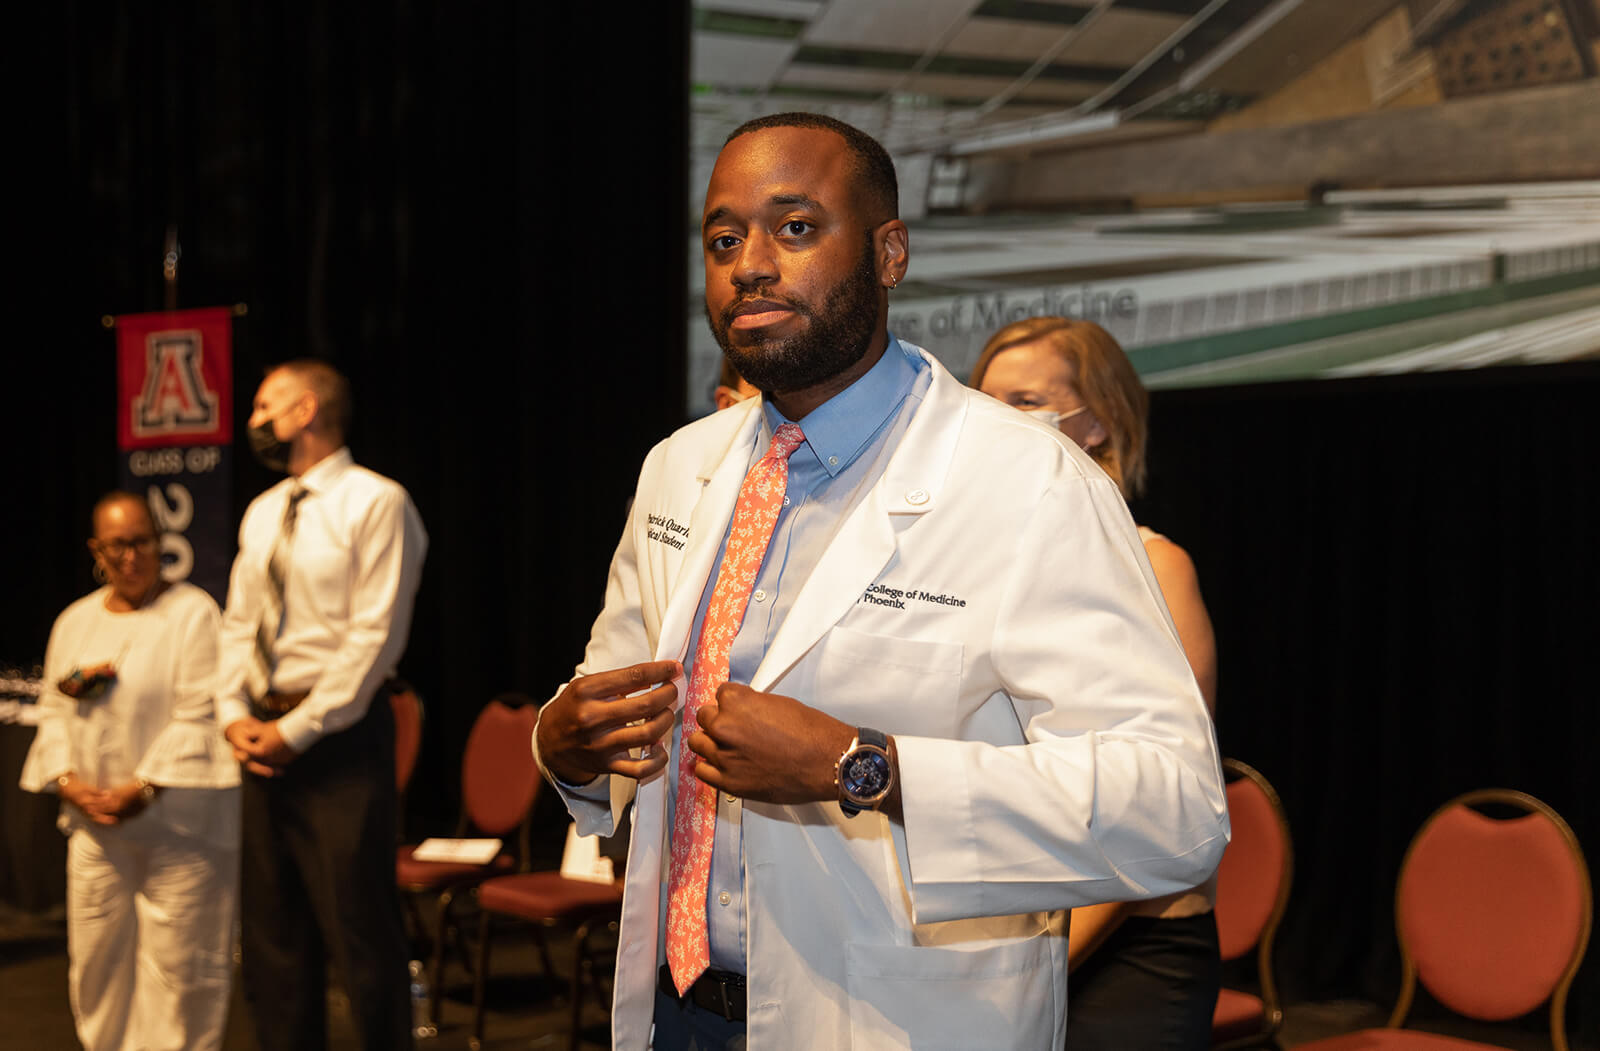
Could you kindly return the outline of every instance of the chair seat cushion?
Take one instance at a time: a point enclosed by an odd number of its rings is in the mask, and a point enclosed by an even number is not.
[[[419,861],[412,856],[415,846],[402,846],[397,850],[396,873],[398,885],[407,890],[418,892],[441,889],[457,884],[474,881],[509,872],[514,868],[514,859],[508,854],[503,853],[486,865],[466,863]]]
[[[1412,1030],[1379,1028],[1360,1031],[1296,1045],[1296,1051],[1506,1051],[1497,1046]]]
[[[1218,1043],[1258,1034],[1265,1028],[1266,1022],[1264,1004],[1260,998],[1247,993],[1223,987],[1219,992],[1213,1018],[1213,1042]]]
[[[619,906],[622,899],[621,890],[614,884],[571,879],[561,876],[558,871],[544,871],[495,877],[481,884],[478,890],[478,900],[481,908],[534,920],[559,918]]]

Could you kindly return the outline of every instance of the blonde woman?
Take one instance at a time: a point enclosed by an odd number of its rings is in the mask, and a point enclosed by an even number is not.
[[[1211,1020],[1221,974],[1210,882],[1185,893],[1149,901],[1079,908],[1072,911],[1069,947],[1069,999],[1067,1045],[1072,1051],[1104,1049],[1201,1049],[1210,1047]],[[1039,316],[1002,327],[986,344],[973,370],[971,385],[1059,430],[1088,453],[1130,498],[1144,483],[1149,395],[1121,347],[1109,333],[1091,321]],[[1192,560],[1179,545],[1141,525],[1139,532],[1188,659],[1208,706],[1214,711],[1217,673],[1214,636]]]

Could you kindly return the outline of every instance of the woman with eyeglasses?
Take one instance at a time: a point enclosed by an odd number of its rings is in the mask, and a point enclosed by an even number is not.
[[[89,547],[102,587],[69,605],[56,621],[48,644],[37,734],[20,776],[24,790],[58,792],[62,803],[59,825],[68,836],[67,885],[69,993],[79,1038],[86,1051],[138,1048],[208,1049],[221,1046],[230,994],[239,840],[238,766],[214,721],[212,698],[220,614],[213,598],[195,586],[161,579],[159,541],[147,503],[135,494],[113,491],[95,505]]]
[[[1072,910],[1068,954],[1069,977],[1067,1047],[1073,1051],[1119,1051],[1127,1048],[1185,1050],[1210,1048],[1212,1016],[1220,982],[1218,938],[1213,912],[1214,880],[1184,893],[1143,902],[1108,904]],[[1038,316],[1003,327],[986,343],[973,371],[970,385],[1055,427],[1086,452],[1130,498],[1142,488],[1149,397],[1135,370],[1117,341],[1094,321]],[[1146,553],[1207,706],[1215,711],[1217,649],[1192,560],[1181,547],[1151,529],[1139,526]]]

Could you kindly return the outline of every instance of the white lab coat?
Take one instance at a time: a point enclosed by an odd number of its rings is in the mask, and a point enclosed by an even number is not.
[[[1017,411],[967,389],[929,357],[935,377],[879,484],[844,522],[793,605],[750,684],[896,736],[905,815],[903,827],[874,812],[847,819],[834,802],[791,806],[745,802],[743,831],[750,1049],[1060,1048],[1064,1039],[1066,959],[1061,910],[1099,902],[1164,895],[1202,883],[1214,870],[1229,833],[1214,732],[1125,504],[1114,484],[1076,447]],[[689,424],[649,453],[579,675],[651,660],[686,658],[692,622],[759,432],[754,401]],[[581,834],[608,834],[637,786],[613,1011],[614,1047],[627,1051],[648,1046],[660,949],[659,918],[666,879],[666,773],[639,783],[613,776],[610,806],[565,795]],[[651,516],[690,526],[687,535],[651,523]]]

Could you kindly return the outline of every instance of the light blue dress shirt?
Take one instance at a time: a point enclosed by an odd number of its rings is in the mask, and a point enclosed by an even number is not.
[[[882,476],[915,409],[931,386],[931,371],[921,357],[891,337],[884,354],[863,377],[799,421],[806,440],[790,455],[787,491],[738,634],[731,648],[729,681],[749,683],[787,613],[843,521],[856,508]],[[745,915],[743,889],[741,805],[737,798],[722,793],[719,798],[707,899],[711,967],[746,974]],[[760,432],[749,462],[751,467],[765,454],[777,427],[789,421],[764,399]],[[691,661],[717,577],[714,573],[707,583],[691,629]],[[725,531],[715,564],[720,567],[728,538]],[[676,774],[668,779],[669,795],[675,796]],[[675,737],[672,769],[676,771],[678,741]]]

